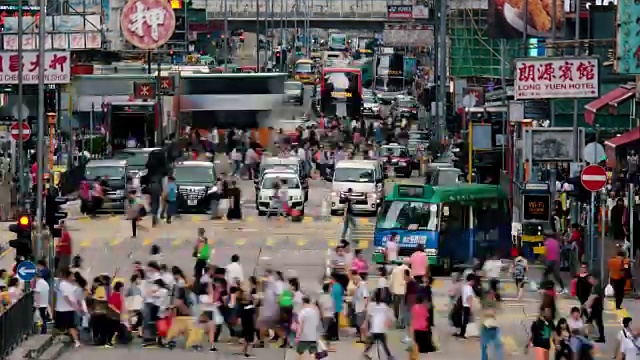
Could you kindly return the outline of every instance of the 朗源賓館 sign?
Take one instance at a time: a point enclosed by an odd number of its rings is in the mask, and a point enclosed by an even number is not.
[[[18,84],[18,70],[21,63],[23,67],[23,84],[38,84],[39,80],[38,74],[40,61],[39,56],[37,51],[24,51],[21,62],[17,52],[0,52],[0,84]],[[44,84],[65,84],[70,83],[71,77],[70,51],[45,51],[44,68],[45,77]]]
[[[524,58],[515,60],[514,87],[514,100],[533,99],[559,99],[596,98],[599,94],[598,58],[577,57],[575,58]]]
[[[411,20],[413,15],[413,5],[387,5],[387,19],[400,19]]]

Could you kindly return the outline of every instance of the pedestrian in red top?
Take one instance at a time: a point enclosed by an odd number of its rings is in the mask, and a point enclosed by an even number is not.
[[[66,225],[64,221],[60,221],[59,225],[61,229],[62,234],[60,238],[56,240],[55,249],[55,270],[63,268],[67,268],[71,265],[72,249],[72,240],[70,234]]]
[[[122,282],[119,281],[114,284],[113,289],[107,300],[109,309],[107,315],[108,320],[106,324],[109,328],[107,331],[107,348],[113,345],[111,341],[114,335],[117,334],[120,343],[126,343],[128,330],[121,321],[121,314],[125,311],[124,298],[122,291],[125,285]]]

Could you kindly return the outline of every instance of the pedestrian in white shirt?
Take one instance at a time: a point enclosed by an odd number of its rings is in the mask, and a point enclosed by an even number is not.
[[[57,297],[55,305],[55,327],[61,332],[68,332],[74,341],[76,347],[80,346],[78,334],[76,327],[76,313],[84,313],[84,311],[79,305],[78,300],[76,297],[76,291],[77,287],[73,282],[74,277],[70,270],[66,269],[62,269],[60,272],[60,277],[57,289]]]
[[[473,290],[473,286],[476,278],[474,274],[468,274],[466,280],[466,284],[462,288],[461,296],[462,304],[462,320],[459,334],[456,334],[455,336],[466,340],[466,333],[467,325],[470,323],[472,311],[472,307],[474,300],[475,295]]]
[[[387,343],[386,332],[391,328],[393,321],[393,315],[391,310],[382,300],[382,292],[378,289],[375,293],[373,299],[374,301],[367,306],[367,317],[363,327],[367,327],[369,330],[369,341],[362,355],[367,359],[372,359],[368,353],[374,345],[381,344],[384,351],[388,359],[393,359]]]
[[[500,275],[503,265],[497,255],[485,261],[483,265],[483,271],[488,279],[490,288],[495,294],[496,300],[500,301],[501,299],[499,291]]]
[[[231,263],[226,266],[225,279],[229,285],[234,284],[238,282],[243,283],[245,280],[243,272],[242,266],[239,262],[239,255],[235,254],[231,258]]]
[[[49,299],[50,287],[47,281],[43,279],[42,275],[42,271],[36,271],[35,285],[33,290],[34,292],[34,307],[38,313],[42,323],[41,330],[40,334],[47,334],[47,324],[49,320]]]
[[[17,277],[13,277],[8,280],[7,287],[8,287],[7,291],[7,295],[10,303],[12,305],[16,303],[22,295],[22,292],[20,288],[20,282],[18,278]]]
[[[318,331],[321,327],[321,321],[320,312],[317,307],[312,304],[309,297],[305,296],[303,299],[303,306],[298,315],[296,335],[297,344],[296,351],[300,358],[307,352],[312,356],[318,352],[318,342],[320,339],[320,332]]]
[[[631,330],[631,336],[622,339],[619,353],[617,355],[617,360],[640,360],[640,328],[635,328]]]

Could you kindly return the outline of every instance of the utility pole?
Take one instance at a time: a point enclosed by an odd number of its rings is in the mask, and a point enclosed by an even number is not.
[[[579,108],[578,100],[576,98],[573,105],[574,110],[573,119],[573,132],[575,152],[576,162],[579,158],[579,155],[581,150],[579,140],[578,118],[578,114]],[[576,0],[575,3],[575,39],[574,39],[576,43],[575,48],[575,52],[574,56],[580,56],[580,14],[581,0]]]
[[[224,70],[226,74],[228,66],[228,61],[229,53],[228,44],[230,44],[229,40],[228,21],[228,15],[229,17],[228,8],[228,0],[224,0],[224,37],[223,41],[224,53],[223,51],[224,57]]]
[[[260,36],[259,38],[260,30],[260,18],[259,1],[261,0],[255,0],[256,8],[256,68],[259,73],[260,71]],[[265,43],[267,41],[266,37],[265,39]],[[265,46],[266,48],[266,43]]]
[[[25,165],[24,159],[25,155],[24,151],[23,130],[24,115],[23,112],[24,105],[23,90],[23,33],[23,7],[21,2],[18,8],[18,57],[20,60],[20,65],[18,68],[18,112],[19,137],[17,151],[18,167],[17,174],[18,178],[20,207],[25,207],[25,196],[27,193],[24,173]]]
[[[39,0],[40,11],[39,22],[39,33],[38,52],[39,56],[38,63],[38,112],[37,117],[38,121],[37,140],[37,150],[36,154],[37,162],[37,183],[35,196],[37,208],[36,215],[37,219],[36,226],[36,249],[35,253],[36,260],[40,258],[43,245],[42,236],[43,214],[43,198],[44,182],[43,184],[44,170],[46,166],[44,152],[44,141],[45,105],[44,107],[45,87],[44,77],[45,69],[45,52],[46,12],[46,0]]]
[[[436,115],[438,119],[438,126],[436,127],[438,140],[443,140],[446,133],[446,100],[447,86],[446,59],[447,50],[446,43],[446,30],[447,8],[446,0],[440,0],[440,11],[438,33],[439,37],[438,44],[438,86],[438,93],[436,107]]]

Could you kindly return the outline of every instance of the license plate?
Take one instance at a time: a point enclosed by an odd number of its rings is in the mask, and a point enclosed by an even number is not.
[[[188,200],[188,204],[189,206],[193,206],[197,205],[197,200]]]

